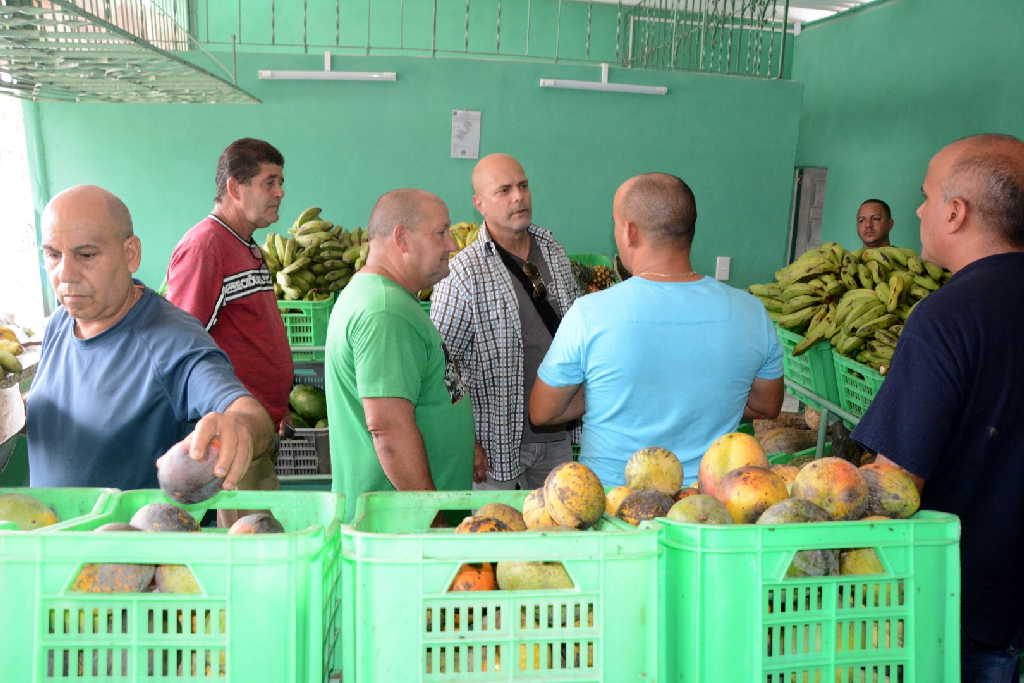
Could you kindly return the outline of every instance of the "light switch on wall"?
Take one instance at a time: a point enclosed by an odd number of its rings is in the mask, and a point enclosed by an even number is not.
[[[725,281],[729,280],[730,276],[731,257],[724,256],[716,257],[715,276],[716,280]]]

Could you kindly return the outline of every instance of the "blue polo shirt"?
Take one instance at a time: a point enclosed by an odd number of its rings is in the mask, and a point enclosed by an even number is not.
[[[223,412],[235,399],[249,394],[235,376],[229,361],[196,319],[144,287],[142,297],[116,325],[91,339],[78,339],[74,334],[74,320],[60,307],[47,323],[39,365],[29,396],[27,413],[30,483],[33,487],[85,486],[129,489],[158,487],[155,460],[172,445],[192,432],[195,422],[209,412]]]
[[[710,278],[688,283],[664,283],[634,277],[603,291],[579,298],[567,312],[537,373],[550,386],[584,385],[586,406],[583,423],[580,461],[589,466],[608,487],[624,484],[624,465],[632,453],[641,448],[658,445],[675,453],[683,464],[686,482],[695,480],[701,456],[716,438],[738,428],[754,378],[777,379],[783,375],[782,350],[764,306],[755,297]]]
[[[1024,297],[1024,253],[1006,253],[977,260],[956,273],[950,281],[918,304],[902,332],[886,381],[851,436],[870,450],[879,452],[925,480],[921,507],[957,514],[962,522],[961,547],[964,625],[969,638],[994,648],[1006,647],[1024,627],[1024,585],[1019,578],[1024,557]]]

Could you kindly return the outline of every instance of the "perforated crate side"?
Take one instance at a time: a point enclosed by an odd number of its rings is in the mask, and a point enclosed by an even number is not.
[[[343,528],[343,557],[346,594],[354,597],[344,607],[343,631],[357,630],[353,639],[345,638],[344,672],[355,680],[428,682],[435,681],[627,681],[658,680],[657,529],[638,529],[605,517],[598,529],[585,531],[532,531],[498,534],[454,534],[452,529],[429,529],[437,510],[469,510],[494,501],[520,508],[528,491],[423,493],[370,493],[360,498],[352,524]],[[464,562],[540,561],[559,560],[575,584],[572,589],[516,591],[509,590],[448,592],[452,579]],[[387,628],[366,627],[382,614],[387,614]]]
[[[147,503],[167,501],[161,490],[118,492],[116,504],[101,515],[84,520],[67,529],[47,534],[0,534],[0,586],[5,618],[35,627],[24,627],[17,647],[0,648],[0,667],[5,681],[155,681],[247,683],[272,680],[278,683],[306,683],[324,680],[339,668],[336,651],[340,639],[338,573],[340,518],[345,509],[342,495],[319,492],[224,491],[205,503],[184,507],[198,520],[209,509],[269,509],[285,528],[285,533],[229,536],[221,531],[142,533],[95,533],[94,528],[107,522],[127,522],[135,511]],[[83,567],[90,564],[184,565],[199,586],[196,592],[91,593],[74,590],[74,581]]]
[[[841,408],[858,417],[862,416],[867,410],[884,381],[885,377],[872,368],[834,352],[834,363],[836,382],[839,394],[839,403]]]
[[[665,657],[665,680],[692,683],[718,683],[722,681],[765,681],[779,683],[822,681],[884,681],[908,683],[938,683],[959,681],[959,520],[951,515],[923,510],[909,520],[836,522],[772,525],[713,525],[683,524],[661,519],[663,627],[660,647]],[[806,549],[874,548],[885,570],[880,574],[807,577],[785,576],[796,552]]]

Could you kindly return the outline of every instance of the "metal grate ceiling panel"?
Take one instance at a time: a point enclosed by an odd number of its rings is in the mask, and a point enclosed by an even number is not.
[[[208,53],[200,49],[226,76],[220,76],[194,64],[174,52],[184,53],[199,46],[188,32],[156,3],[140,0],[0,0],[0,93],[31,99],[85,102],[152,103],[259,103],[257,99],[236,86],[227,70]]]

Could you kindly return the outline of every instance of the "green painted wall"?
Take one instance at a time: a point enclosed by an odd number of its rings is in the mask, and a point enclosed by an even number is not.
[[[956,138],[983,132],[1002,132],[1024,137],[1024,77],[1020,33],[1024,23],[1024,4],[1019,0],[892,0],[807,27],[796,40],[793,77],[805,86],[797,164],[828,167],[822,236],[850,247],[859,246],[854,223],[857,207],[864,198],[878,196],[890,202],[896,223],[892,235],[894,243],[919,249],[918,221],[914,213],[921,200],[920,188],[929,158],[940,148]]]
[[[700,214],[694,251],[696,268],[711,274],[716,254],[733,256],[732,283],[739,286],[766,279],[782,263],[802,90],[797,83],[708,75],[612,70],[611,80],[668,85],[666,97],[540,89],[539,77],[597,79],[596,67],[404,57],[347,58],[335,60],[335,69],[398,71],[396,83],[258,81],[257,69],[319,69],[323,63],[318,55],[239,55],[239,84],[263,100],[263,105],[116,105],[49,103],[25,104],[36,165],[45,167],[37,201],[76,183],[97,183],[122,197],[132,211],[145,248],[140,277],[153,287],[160,283],[172,248],[182,234],[212,207],[214,164],[223,147],[238,136],[263,137],[280,148],[286,158],[286,190],[280,232],[308,205],[320,205],[326,217],[349,226],[364,224],[372,204],[383,191],[410,185],[434,191],[449,203],[453,220],[476,220],[470,199],[469,177],[473,161],[449,159],[451,109],[482,110],[481,153],[505,151],[520,157],[534,187],[535,221],[554,230],[570,252],[611,252],[610,205],[615,187],[634,173],[655,170],[677,173],[694,186]]]

